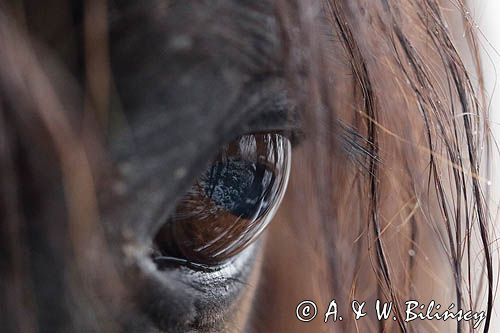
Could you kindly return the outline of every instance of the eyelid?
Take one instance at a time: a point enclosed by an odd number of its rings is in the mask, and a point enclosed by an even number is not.
[[[291,141],[292,145],[299,143],[304,136],[304,132],[302,128],[302,119],[299,108],[297,106],[295,101],[288,96],[289,94],[284,90],[279,90],[266,99],[259,108],[254,109],[248,117],[243,123],[241,130],[240,135],[256,133],[264,133],[275,132],[283,135]]]
[[[283,135],[289,139],[293,147],[299,144],[305,136],[302,124],[302,120],[298,110],[293,107],[288,107],[284,108],[280,108],[272,110],[267,110],[256,115],[252,119],[249,123],[245,134],[256,133],[265,133],[274,132]]]

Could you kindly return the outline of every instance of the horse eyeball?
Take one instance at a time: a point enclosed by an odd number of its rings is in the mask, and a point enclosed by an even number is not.
[[[191,263],[212,266],[220,264],[228,260],[250,245],[260,234],[272,219],[283,197],[289,177],[291,156],[291,143],[285,136],[275,133],[244,135],[224,147],[212,164],[206,169],[180,201],[173,214],[157,234],[154,241],[154,250],[157,258],[175,258]]]

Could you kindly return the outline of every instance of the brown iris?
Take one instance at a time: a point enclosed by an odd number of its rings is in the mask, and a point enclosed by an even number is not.
[[[216,265],[228,260],[251,244],[269,223],[282,199],[288,179],[291,154],[290,142],[285,136],[275,133],[245,135],[225,146],[210,166],[203,173],[180,201],[172,215],[155,237],[155,250],[154,259],[175,258],[192,263],[206,265]]]

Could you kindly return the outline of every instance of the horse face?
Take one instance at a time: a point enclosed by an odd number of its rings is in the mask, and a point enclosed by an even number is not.
[[[147,4],[142,3],[116,2],[110,7],[110,61],[119,104],[112,107],[111,120],[110,150],[118,170],[118,175],[108,194],[113,200],[103,204],[104,221],[118,247],[116,251],[127,263],[123,269],[133,294],[155,325],[167,331],[178,330],[220,331],[228,322],[232,329],[242,329],[248,306],[258,276],[259,240],[256,235],[241,242],[246,248],[233,255],[226,256],[223,262],[199,263],[181,254],[171,258],[173,253],[164,253],[171,261],[161,267],[151,254],[156,244],[154,240],[165,226],[182,196],[210,164],[223,146],[246,134],[257,133],[275,133],[284,145],[289,146],[285,133],[298,126],[290,116],[292,104],[288,97],[283,76],[282,46],[279,40],[279,31],[272,4],[266,1],[255,3],[250,1],[180,2],[151,1]],[[270,153],[287,155],[290,148],[270,143],[271,150],[264,148],[258,139],[252,144],[262,151],[260,157]],[[286,173],[286,160],[277,165],[278,157],[274,160],[276,172]],[[168,242],[187,237],[175,232],[163,247],[171,248]],[[209,222],[205,217],[200,223],[216,223],[220,217],[213,217]],[[284,189],[283,185],[273,197],[281,197]],[[245,235],[243,231],[231,236],[236,239]],[[232,224],[220,227],[225,234]],[[229,172],[236,167],[232,163]],[[239,180],[235,186],[242,186]]]
[[[7,331],[158,331],[175,332],[360,330],[418,330],[462,328],[458,322],[404,322],[402,301],[416,297],[437,299],[432,284],[442,280],[440,303],[474,308],[476,289],[454,278],[472,270],[473,248],[479,248],[483,272],[477,276],[487,295],[486,332],[491,318],[494,282],[487,211],[479,182],[480,123],[488,124],[459,53],[452,46],[450,32],[436,1],[344,1],[317,2],[220,0],[214,1],[77,1],[51,0],[50,4],[25,0],[6,13],[0,5],[0,130],[1,191],[9,195],[0,198],[2,262],[0,290],[1,309],[0,324]],[[320,317],[306,324],[294,319],[294,306],[306,299],[317,301],[319,310],[334,297],[341,309],[349,309],[352,299],[372,301],[380,297],[399,305],[393,319],[381,322],[373,312],[360,322],[349,316],[329,327]],[[295,172],[287,206],[270,232],[264,249],[262,233],[283,197],[290,165],[290,142],[303,123],[309,136],[293,154],[301,163]],[[64,65],[75,75],[65,75]]]

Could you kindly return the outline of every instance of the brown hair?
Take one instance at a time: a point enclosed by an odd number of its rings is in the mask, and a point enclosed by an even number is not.
[[[480,164],[489,148],[488,116],[475,89],[481,89],[480,63],[471,19],[463,2],[456,8],[452,3],[432,1],[324,1],[318,11],[324,13],[322,30],[311,32],[309,26],[304,27],[308,34],[297,42],[299,48],[317,48],[316,62],[309,65],[309,78],[317,84],[301,81],[314,91],[307,96],[319,96],[315,105],[308,109],[318,110],[308,125],[316,140],[297,148],[294,156],[297,163],[291,178],[290,191],[283,213],[271,228],[268,259],[273,267],[264,276],[262,293],[276,304],[271,312],[257,311],[256,318],[265,318],[264,328],[273,323],[271,331],[290,331],[289,315],[303,299],[319,299],[318,308],[326,310],[330,301],[335,299],[344,313],[349,311],[352,300],[369,300],[366,308],[373,309],[375,300],[393,301],[396,321],[377,321],[374,314],[367,311],[371,319],[356,321],[344,314],[344,321],[329,325],[322,322],[296,324],[295,330],[328,331],[339,327],[343,331],[388,330],[415,331],[440,330],[473,330],[471,323],[428,321],[406,323],[404,319],[404,302],[415,299],[427,304],[431,299],[441,304],[455,303],[457,309],[472,309],[485,312],[484,331],[490,326],[493,297],[493,274],[491,253],[490,220],[482,187],[487,183],[487,176],[480,172]],[[467,42],[457,46],[450,29],[464,30]],[[324,30],[330,41],[314,41]],[[473,59],[472,66],[466,67],[463,59]],[[478,81],[475,85],[470,81],[471,70]],[[446,21],[461,22],[465,25],[448,25]],[[303,28],[302,22],[286,23]],[[441,4],[449,13],[445,19]],[[291,244],[285,252],[281,244]],[[303,8],[297,12],[311,13]]]
[[[406,323],[402,315],[405,299],[434,300],[441,304],[456,303],[457,309],[485,310],[484,332],[489,330],[493,298],[493,273],[491,252],[490,219],[482,186],[487,178],[481,170],[484,149],[489,150],[487,115],[484,106],[477,44],[465,4],[460,0],[457,7],[436,0],[368,1],[333,0],[275,1],[291,90],[303,115],[305,139],[294,151],[294,166],[286,199],[266,238],[263,271],[247,324],[254,331],[345,331],[386,330],[416,331],[453,328],[472,331],[472,323],[426,321]],[[107,81],[106,40],[99,40],[96,48],[88,48],[95,26],[89,25],[64,52],[73,55],[86,47],[86,74],[82,74],[79,62],[65,64],[76,77],[87,77],[79,83],[46,58],[49,53],[35,41],[32,24],[39,16],[26,1],[26,8],[0,8],[0,249],[0,326],[9,331],[42,331],[53,328],[69,331],[120,331],[124,316],[134,308],[100,223],[96,189],[109,167],[100,128],[105,128],[110,92],[94,86]],[[303,299],[315,299],[324,310],[332,298],[337,300],[340,309],[349,309],[351,300],[366,300],[371,304],[377,299],[393,301],[396,308],[396,321],[377,321],[372,312],[366,320],[356,321],[345,313],[344,320],[333,325],[319,320],[303,324],[294,319],[295,306]],[[103,2],[88,1],[88,15],[107,12]],[[467,44],[457,45],[451,28],[466,32]],[[83,98],[79,90],[79,85],[88,90]],[[47,11],[56,17],[56,6]],[[91,77],[100,73],[102,81]],[[471,81],[472,71],[478,82]],[[442,6],[449,10],[446,18]]]

